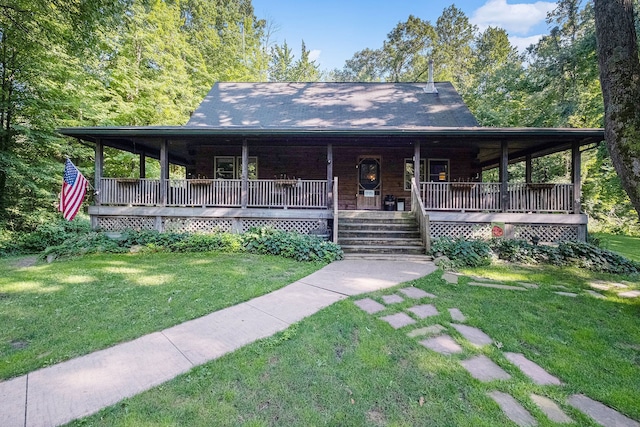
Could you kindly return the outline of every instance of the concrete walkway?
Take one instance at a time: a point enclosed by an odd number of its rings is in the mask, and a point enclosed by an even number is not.
[[[75,359],[36,371],[21,377],[0,383],[0,427],[44,427],[61,425],[96,412],[125,398],[133,396],[171,379],[193,368],[262,338],[267,337],[310,315],[348,296],[371,292],[389,287],[430,274],[437,268],[431,262],[348,260],[333,263],[310,275],[277,291],[156,333]]]

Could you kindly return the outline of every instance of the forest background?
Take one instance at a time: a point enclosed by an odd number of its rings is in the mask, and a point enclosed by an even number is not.
[[[510,44],[506,30],[492,26],[481,32],[453,5],[443,10],[435,23],[411,15],[391,29],[382,44],[354,53],[341,69],[321,70],[301,39],[299,51],[285,43],[273,43],[276,24],[255,16],[251,0],[10,0],[0,0],[0,244],[19,234],[62,221],[56,209],[61,184],[64,159],[69,156],[91,182],[93,174],[94,148],[60,136],[55,129],[74,126],[183,125],[216,81],[427,81],[428,59],[435,60],[435,81],[451,81],[483,127],[603,127],[603,103],[599,79],[593,6],[592,1],[560,0],[548,17],[549,33],[521,54]],[[604,144],[583,151],[583,208],[590,218],[590,229],[639,236],[638,216],[621,186]],[[534,160],[534,182],[569,182],[571,160],[567,152]],[[105,177],[137,177],[139,156],[106,149]],[[510,182],[524,181],[524,164],[510,165]],[[159,177],[159,162],[147,159],[147,177]],[[497,174],[489,170],[482,179],[495,181]],[[640,19],[636,18],[636,31],[640,35]]]

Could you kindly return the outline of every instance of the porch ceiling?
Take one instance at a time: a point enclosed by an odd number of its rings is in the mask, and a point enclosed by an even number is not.
[[[150,157],[159,158],[160,147],[163,140],[169,140],[169,158],[172,163],[183,165],[192,163],[196,148],[200,146],[239,144],[245,139],[250,146],[295,146],[310,145],[323,146],[330,143],[336,146],[410,146],[419,141],[424,151],[431,146],[446,147],[475,147],[481,167],[485,169],[497,166],[500,158],[502,141],[508,143],[509,161],[513,163],[524,159],[527,154],[537,157],[570,149],[574,142],[584,145],[598,143],[604,140],[604,129],[542,128],[489,128],[475,127],[461,128],[427,127],[395,128],[335,129],[318,128],[288,129],[234,128],[175,126],[163,127],[112,127],[66,128],[58,129],[61,134],[93,143],[100,140],[107,146],[134,153],[143,153]]]

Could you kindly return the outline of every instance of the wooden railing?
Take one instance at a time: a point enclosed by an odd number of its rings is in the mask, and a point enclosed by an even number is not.
[[[236,179],[215,180],[209,179],[173,179],[164,181],[164,188],[161,187],[161,181],[156,179],[133,179],[103,178],[100,183],[99,196],[99,204],[106,205],[156,206],[197,206],[242,207],[242,180]],[[248,180],[247,207],[315,208],[327,208],[327,180]]]
[[[503,207],[501,205],[500,183],[462,182],[422,182],[420,191],[426,210],[497,212],[503,211]],[[573,213],[573,184],[559,184],[509,183],[508,188],[509,206],[504,211],[509,212]]]
[[[327,208],[327,180],[316,180],[286,179],[284,180],[249,180],[248,197],[248,207],[271,207],[294,208]]]
[[[430,230],[429,217],[426,211],[423,201],[420,196],[417,183],[415,178],[413,177],[411,187],[411,209],[418,223],[422,240],[425,247],[425,250],[428,254],[431,250],[430,245]]]

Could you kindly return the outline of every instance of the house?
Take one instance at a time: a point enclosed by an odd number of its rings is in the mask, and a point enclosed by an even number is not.
[[[307,233],[331,232],[338,241],[339,219],[355,215],[386,221],[409,215],[416,219],[425,245],[432,236],[492,236],[492,231],[511,237],[548,241],[585,240],[587,219],[581,212],[580,151],[605,139],[603,129],[511,128],[481,128],[451,83],[216,83],[185,126],[63,128],[61,133],[96,145],[95,187],[98,193],[94,206],[88,208],[94,227],[106,230],[151,229],[178,231],[245,231],[252,227],[264,225]],[[161,160],[161,179],[146,179],[142,160],[139,180],[103,176],[103,147],[112,147]],[[565,150],[572,151],[572,182],[563,184],[531,183],[532,159]],[[527,183],[508,182],[507,164],[526,161]],[[482,171],[499,167],[500,182],[482,182]],[[169,164],[184,166],[184,179],[169,179]]]

